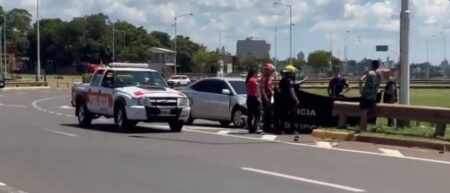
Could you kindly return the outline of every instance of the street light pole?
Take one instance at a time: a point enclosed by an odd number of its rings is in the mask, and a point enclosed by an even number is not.
[[[409,43],[410,23],[410,19],[409,0],[401,0],[400,27],[400,82],[400,104],[409,105],[410,101],[410,79],[409,56]]]
[[[112,23],[112,39],[113,37],[112,44],[112,53],[113,51],[112,56],[113,54],[112,58],[112,62],[116,61],[115,60],[115,27],[114,22],[110,22]]]
[[[276,68],[277,69],[278,69],[278,65],[277,52],[278,35],[278,26],[275,26],[275,31],[274,46],[274,64]]]
[[[4,31],[3,35],[4,43],[3,41],[4,45],[4,65],[5,63],[4,68],[5,76],[7,76],[7,41],[6,37],[7,31],[6,21],[7,22],[6,18],[6,14],[3,15],[4,20],[3,25]]]
[[[292,47],[293,49],[292,44],[293,46],[292,37],[292,28],[293,24],[292,19],[292,7],[294,7],[290,4],[286,4],[277,2],[274,2],[274,5],[278,5],[288,7],[290,10],[290,26],[289,24],[290,30],[290,64],[292,64],[292,59],[293,61],[292,54]]]
[[[40,49],[40,25],[39,8],[39,0],[35,0],[37,1],[37,80],[35,81],[40,81],[41,79],[41,66]]]
[[[178,54],[177,41],[177,24],[178,18],[184,17],[187,16],[192,16],[195,14],[191,13],[186,14],[180,15],[174,17],[174,40],[175,62],[174,73],[176,76],[177,72],[177,58]]]
[[[430,68],[429,53],[429,39],[427,39],[426,42],[426,49],[427,65],[427,73],[426,75],[428,81],[430,77]]]

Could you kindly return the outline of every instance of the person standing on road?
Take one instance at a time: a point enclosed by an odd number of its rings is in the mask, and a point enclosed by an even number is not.
[[[249,70],[247,75],[246,82],[247,102],[246,100],[247,108],[247,128],[249,131],[249,133],[256,133],[256,132],[259,128],[260,121],[261,105],[260,96],[258,86],[258,78],[257,73],[253,70]]]
[[[337,97],[344,97],[344,95],[349,89],[349,84],[348,84],[346,79],[342,77],[341,76],[339,73],[339,69],[335,68],[333,74],[334,72],[334,76],[333,79],[330,80],[327,91],[329,96],[334,98]]]
[[[276,105],[276,123],[275,125],[276,129],[276,133],[280,134],[283,132],[287,133],[291,133],[295,132],[294,127],[295,112],[299,104],[299,101],[296,95],[294,88],[293,82],[295,81],[295,77],[297,70],[293,65],[287,65],[282,72],[282,78],[279,83],[277,90]],[[286,123],[289,123],[290,128],[286,128]]]
[[[385,78],[388,79],[384,91],[383,99],[383,103],[390,104],[392,104],[397,103],[398,99],[397,85],[392,74],[394,71],[394,69],[391,69],[390,73],[387,73]],[[395,120],[392,118],[388,118],[388,125],[389,127],[393,127],[395,124]]]
[[[374,117],[374,111],[376,106],[378,91],[382,77],[380,72],[377,71],[380,65],[379,61],[375,60],[371,64],[371,69],[364,74],[359,81],[359,89],[361,94],[360,105],[361,112],[360,125],[360,131],[367,131],[367,126],[368,118]]]
[[[274,70],[274,66],[270,63],[264,63],[262,66],[262,75],[260,83],[260,90],[263,107],[263,131],[267,133],[273,132],[272,124],[273,122],[273,111],[272,107],[273,87],[273,81],[272,77]]]

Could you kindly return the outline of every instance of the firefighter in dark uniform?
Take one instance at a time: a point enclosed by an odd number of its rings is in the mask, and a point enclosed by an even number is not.
[[[295,133],[294,124],[295,113],[299,104],[299,100],[296,95],[294,87],[294,83],[296,75],[297,69],[292,65],[287,65],[282,72],[282,78],[279,83],[275,91],[275,133],[279,134],[286,133]]]

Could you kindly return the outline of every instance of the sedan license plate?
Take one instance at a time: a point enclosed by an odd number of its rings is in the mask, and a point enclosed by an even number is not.
[[[171,109],[161,109],[161,113],[159,114],[164,115],[171,115]]]

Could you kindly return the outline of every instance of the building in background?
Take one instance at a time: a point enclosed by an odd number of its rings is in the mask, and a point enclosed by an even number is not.
[[[269,44],[264,40],[255,40],[251,38],[247,38],[244,40],[238,40],[236,50],[237,54],[236,54],[238,58],[242,61],[245,58],[251,57],[261,59],[269,59],[270,57],[270,44]]]
[[[305,56],[304,52],[299,52],[297,55],[297,60],[305,61]]]
[[[156,70],[161,73],[167,76],[173,73],[174,73],[175,61],[176,54],[174,51],[162,48],[155,47],[151,47],[153,48],[150,48],[151,56],[149,63],[149,67],[152,69]]]

